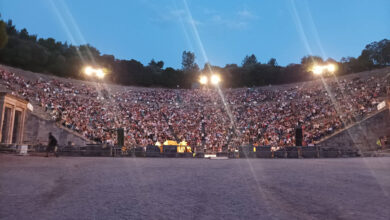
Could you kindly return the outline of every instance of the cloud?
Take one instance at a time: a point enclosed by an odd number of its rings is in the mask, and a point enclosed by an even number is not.
[[[160,23],[172,22],[174,21],[176,22],[179,18],[184,16],[185,15],[185,11],[180,9],[176,9],[172,10],[168,10],[168,13],[158,13],[156,17],[152,18],[153,21]]]
[[[202,10],[205,16],[201,16],[202,20],[192,18],[186,13],[185,9],[177,8],[166,8],[166,10],[160,10],[165,13],[157,13],[155,17],[151,18],[152,22],[159,24],[164,24],[177,23],[182,22],[190,24],[194,24],[197,26],[215,26],[224,27],[229,29],[240,30],[248,29],[250,27],[250,23],[259,18],[247,9],[237,11],[230,17],[217,11],[218,10],[206,8]]]
[[[181,20],[187,23],[191,24],[200,25],[203,23],[198,20],[194,19],[192,19],[189,17],[184,9],[166,9],[167,13],[160,13],[156,15],[158,16],[151,18],[151,20],[152,22],[160,24],[165,23],[163,24],[173,23],[177,23],[181,21]]]
[[[249,24],[245,21],[229,19],[224,18],[221,16],[216,14],[211,17],[211,22],[209,22],[213,25],[221,25],[231,29],[245,29],[247,28]]]
[[[253,13],[246,9],[243,10],[241,10],[237,12],[238,16],[243,19],[256,19],[259,17],[253,14]]]
[[[204,9],[204,14],[206,14],[209,19],[209,20],[202,23],[206,24],[223,26],[230,29],[235,29],[239,30],[248,29],[250,26],[250,21],[255,20],[259,17],[252,13],[248,10],[241,10],[236,12],[231,18],[226,18],[228,17],[224,16],[217,11],[212,9]]]

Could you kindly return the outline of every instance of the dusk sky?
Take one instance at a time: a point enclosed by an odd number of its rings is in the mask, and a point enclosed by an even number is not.
[[[344,56],[358,56],[367,43],[390,38],[390,0],[384,0],[259,0],[214,0],[94,0],[0,0],[0,12],[4,20],[12,19],[18,30],[26,27],[30,34],[35,34],[44,38],[50,37],[76,45],[88,43],[95,47],[103,54],[112,54],[119,59],[136,59],[146,64],[152,59],[165,61],[165,67],[181,68],[181,54],[185,49],[195,52],[197,62],[201,68],[207,60],[212,64],[221,66],[232,63],[240,64],[245,56],[254,53],[262,64],[274,56],[280,66],[299,62],[302,57],[309,54],[318,55],[324,58],[332,57],[337,60]]]

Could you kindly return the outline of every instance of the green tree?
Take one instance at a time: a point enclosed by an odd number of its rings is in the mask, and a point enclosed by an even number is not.
[[[308,56],[304,56],[301,60],[301,64],[303,68],[303,70],[307,72],[311,71],[312,67],[315,65],[320,65],[324,64],[323,58],[319,56],[315,56],[309,55]]]
[[[271,58],[268,62],[267,64],[274,67],[278,65],[277,62],[275,58]]]
[[[163,61],[159,61],[157,62],[153,59],[149,62],[148,67],[148,69],[149,67],[151,71],[152,69],[152,72],[156,74],[160,74],[162,71],[163,65],[164,67],[164,63]]]
[[[184,72],[179,70],[175,70],[175,69],[169,67],[164,70],[162,74],[162,78],[163,80],[161,82],[163,86],[171,88],[175,88],[177,84],[178,85],[181,85],[181,82],[184,77]]]
[[[23,28],[20,32],[19,35],[20,39],[24,40],[28,40],[29,38],[29,34],[27,30],[25,29],[27,28]]]
[[[249,56],[248,54],[243,60],[242,63],[243,68],[244,67],[250,67],[256,64],[258,64],[258,62],[256,56],[253,54]]]
[[[362,55],[369,59],[374,65],[380,65],[384,66],[386,65],[390,65],[390,40],[384,39],[378,42],[375,42],[368,44],[362,52]]]
[[[195,72],[199,71],[199,67],[198,66],[195,62],[195,58],[196,58],[194,53],[189,51],[183,51],[182,56],[182,70],[187,73],[190,72]]]
[[[0,49],[4,48],[6,45],[8,41],[8,36],[7,32],[6,25],[1,19],[0,22]]]
[[[7,33],[9,36],[16,35],[18,34],[18,30],[17,32],[15,25],[14,27],[12,20],[10,20],[12,19],[8,20],[6,25]]]
[[[307,55],[309,56],[304,56],[301,60],[301,64],[306,66],[307,65],[319,64],[323,64],[324,62],[322,58],[323,57],[317,56]]]

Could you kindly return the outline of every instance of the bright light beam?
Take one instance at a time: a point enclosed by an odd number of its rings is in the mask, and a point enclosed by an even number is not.
[[[202,75],[202,77],[201,75],[199,80],[200,84],[205,85],[208,83],[208,79],[207,76]]]
[[[219,75],[215,74],[212,75],[210,80],[212,84],[217,85],[220,83],[221,79]]]
[[[104,78],[105,74],[103,70],[101,69],[97,69],[95,72],[96,76],[101,79]]]
[[[91,76],[93,74],[94,70],[92,67],[88,66],[86,68],[85,66],[84,72],[87,76]]]
[[[315,75],[321,75],[323,72],[323,67],[318,65],[315,65],[312,70]]]
[[[328,64],[327,68],[329,72],[333,73],[334,71],[335,73],[336,68],[337,67],[333,64]]]
[[[314,65],[312,68],[312,72],[316,75],[320,75],[324,73],[326,71],[331,72],[329,73],[334,73],[336,70],[336,65],[334,64],[329,64],[327,65],[322,65],[324,66],[318,65]]]

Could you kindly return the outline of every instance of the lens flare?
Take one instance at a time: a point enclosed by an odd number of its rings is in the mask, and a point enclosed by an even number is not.
[[[320,75],[324,73],[325,72],[330,73],[334,73],[336,70],[336,65],[332,63],[330,63],[326,65],[314,65],[312,68],[312,72],[316,75]]]
[[[323,72],[323,67],[321,66],[315,65],[317,66],[314,66],[312,70],[314,74],[319,75],[321,75]]]
[[[333,73],[336,69],[336,66],[333,64],[328,64],[327,67],[328,71]]]
[[[103,70],[102,69],[98,69],[94,72],[96,72],[96,76],[101,79],[104,78],[105,74]]]
[[[216,85],[220,83],[221,79],[219,75],[214,74],[214,75],[211,76],[211,80],[210,78],[212,84]]]
[[[86,75],[91,76],[93,74],[94,70],[91,66],[87,66],[86,68],[85,66],[84,72]]]
[[[200,84],[205,85],[208,83],[208,79],[207,76],[202,75],[202,77],[201,75],[199,80]]]

